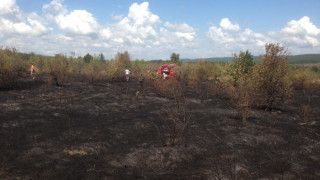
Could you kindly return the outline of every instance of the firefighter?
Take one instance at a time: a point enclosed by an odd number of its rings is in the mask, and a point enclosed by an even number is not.
[[[32,63],[30,69],[30,74],[32,78],[33,80],[34,78],[34,71],[35,73],[34,65]]]

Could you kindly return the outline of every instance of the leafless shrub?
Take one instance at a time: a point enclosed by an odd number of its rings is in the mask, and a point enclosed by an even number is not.
[[[162,111],[160,115],[162,119],[162,123],[161,125],[157,127],[158,133],[160,137],[164,144],[175,145],[182,143],[182,139],[191,119],[191,112],[188,106],[189,101],[184,97],[179,83],[178,81],[173,81],[176,83],[175,86],[175,91],[172,91],[172,95],[174,100],[173,102],[167,103],[162,106]]]
[[[312,118],[312,117],[317,116],[314,114],[314,110],[312,106],[312,101],[313,97],[320,88],[320,81],[314,80],[306,80],[308,81],[304,82],[303,89],[303,93],[306,100],[301,107],[301,113],[303,120],[303,122],[309,124]]]
[[[179,102],[176,100],[174,105],[175,107],[174,108],[170,107],[167,105],[163,105],[162,110],[164,113],[162,121],[163,123],[161,129],[162,127],[162,132],[164,136],[168,136],[169,144],[174,145],[181,143],[182,138],[184,134],[184,133],[188,126],[191,118],[191,114],[187,107],[187,103],[186,99],[184,102]]]
[[[138,78],[140,86],[140,90],[142,93],[143,94],[144,94],[145,88],[145,80],[146,78],[141,74],[139,78]]]
[[[236,168],[236,158],[234,154],[230,155],[226,155],[218,157],[214,157],[213,162],[213,170],[214,176],[213,174],[214,179],[222,180],[223,179],[234,180],[238,179],[238,174]]]
[[[208,95],[211,95],[217,97],[223,97],[223,96],[228,93],[226,93],[226,89],[229,89],[224,87],[226,83],[220,80],[219,77],[217,77],[215,78],[207,83],[208,89]]]
[[[303,122],[305,123],[309,123],[311,119],[313,110],[311,106],[309,105],[311,104],[306,104],[308,105],[303,105],[301,108],[302,118],[303,116]]]
[[[201,103],[204,103],[208,98],[209,92],[212,87],[212,84],[208,81],[203,81],[195,80],[191,80],[193,81],[189,81],[188,85],[193,88],[197,99],[200,100]]]

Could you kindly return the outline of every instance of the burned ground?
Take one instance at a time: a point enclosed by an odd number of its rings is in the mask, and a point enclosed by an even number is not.
[[[189,101],[188,107],[191,115],[191,119],[180,143],[173,145],[166,143],[164,132],[158,131],[163,125],[163,105],[174,106],[174,100],[159,96],[153,88],[147,84],[143,95],[138,80],[132,79],[128,82],[121,81],[117,82],[103,81],[92,84],[85,81],[76,81],[60,86],[47,85],[44,79],[39,78],[35,80],[25,79],[16,90],[0,91],[0,179],[7,179],[260,179],[320,179],[320,103],[319,90],[311,96],[310,107],[307,112],[301,110],[308,102],[308,95],[301,90],[295,90],[290,100],[284,102],[271,112],[253,109],[246,126],[237,117],[236,111],[231,107],[229,99],[218,95],[210,97],[202,104],[196,97],[193,89],[182,83],[185,96]],[[140,91],[139,97],[136,91]]]

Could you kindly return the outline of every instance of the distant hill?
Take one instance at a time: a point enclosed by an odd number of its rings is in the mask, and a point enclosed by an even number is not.
[[[201,59],[206,60],[212,62],[229,62],[233,61],[233,57],[213,57],[209,58],[201,58]],[[186,62],[195,61],[199,60],[200,58],[198,59],[181,59],[181,61]]]
[[[296,55],[290,56],[288,60],[288,64],[303,64],[316,63],[320,63],[320,54],[303,54],[301,55]],[[211,62],[229,62],[233,61],[233,57],[213,57],[209,58],[200,58],[206,60],[207,60]],[[196,61],[200,59],[181,59],[181,61],[185,62]],[[254,61],[258,61],[259,60],[259,56],[254,56]]]
[[[288,64],[311,64],[320,63],[320,54],[302,54],[300,55],[294,55],[289,57]],[[209,58],[201,58],[187,59],[189,58],[179,59],[183,62],[189,62],[196,61],[200,59],[203,59],[212,62],[231,62],[234,60],[233,57],[213,57]],[[19,53],[22,58],[22,59],[27,60],[31,59],[33,57],[40,57],[38,56],[46,57],[50,57],[52,56],[48,56],[31,53]],[[156,59],[155,60],[151,60],[149,61],[160,63],[168,62],[170,60],[166,60]],[[259,62],[259,56],[253,56],[255,62]]]
[[[320,63],[320,54],[301,54],[303,55],[298,55],[290,56],[289,59],[289,64],[299,64],[316,63]]]

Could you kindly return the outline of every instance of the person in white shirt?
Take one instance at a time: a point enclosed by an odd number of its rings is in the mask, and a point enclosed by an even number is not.
[[[166,79],[167,75],[164,71],[163,75],[163,79]]]
[[[125,69],[124,72],[125,72],[126,80],[127,81],[129,81],[130,71],[129,69]]]

